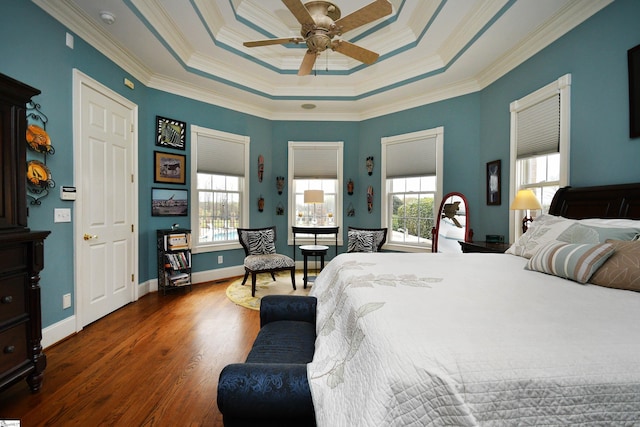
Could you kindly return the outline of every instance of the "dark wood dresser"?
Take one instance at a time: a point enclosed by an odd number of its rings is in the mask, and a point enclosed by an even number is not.
[[[26,176],[26,104],[40,91],[0,74],[0,164],[2,168],[0,174],[0,391],[25,378],[33,393],[41,389],[46,360],[41,344],[42,334],[40,282],[39,272],[44,268],[44,241],[49,231],[31,231],[27,226]]]

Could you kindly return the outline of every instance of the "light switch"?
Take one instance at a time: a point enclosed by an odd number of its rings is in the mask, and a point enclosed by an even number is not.
[[[71,222],[71,209],[69,208],[55,208],[54,211],[54,223],[67,222]]]

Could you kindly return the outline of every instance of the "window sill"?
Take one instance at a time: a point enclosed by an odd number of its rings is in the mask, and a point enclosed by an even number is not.
[[[237,242],[226,242],[228,243],[214,244],[203,245],[197,246],[193,246],[192,251],[193,254],[212,252],[221,251],[233,250],[238,249],[242,249],[242,246]]]

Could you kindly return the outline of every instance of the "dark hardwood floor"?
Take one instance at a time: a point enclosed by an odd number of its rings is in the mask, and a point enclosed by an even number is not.
[[[216,404],[218,375],[227,363],[244,361],[259,329],[259,313],[233,304],[226,296],[225,291],[229,281],[194,285],[192,292],[152,293],[89,325],[79,333],[45,350],[48,362],[42,390],[36,394],[31,394],[25,380],[0,393],[0,419],[21,419],[21,427],[51,426],[221,426],[223,421]]]

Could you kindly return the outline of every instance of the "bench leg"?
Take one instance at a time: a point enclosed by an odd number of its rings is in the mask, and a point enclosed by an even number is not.
[[[293,288],[293,290],[296,290],[295,275],[295,268],[291,269],[291,276]]]

